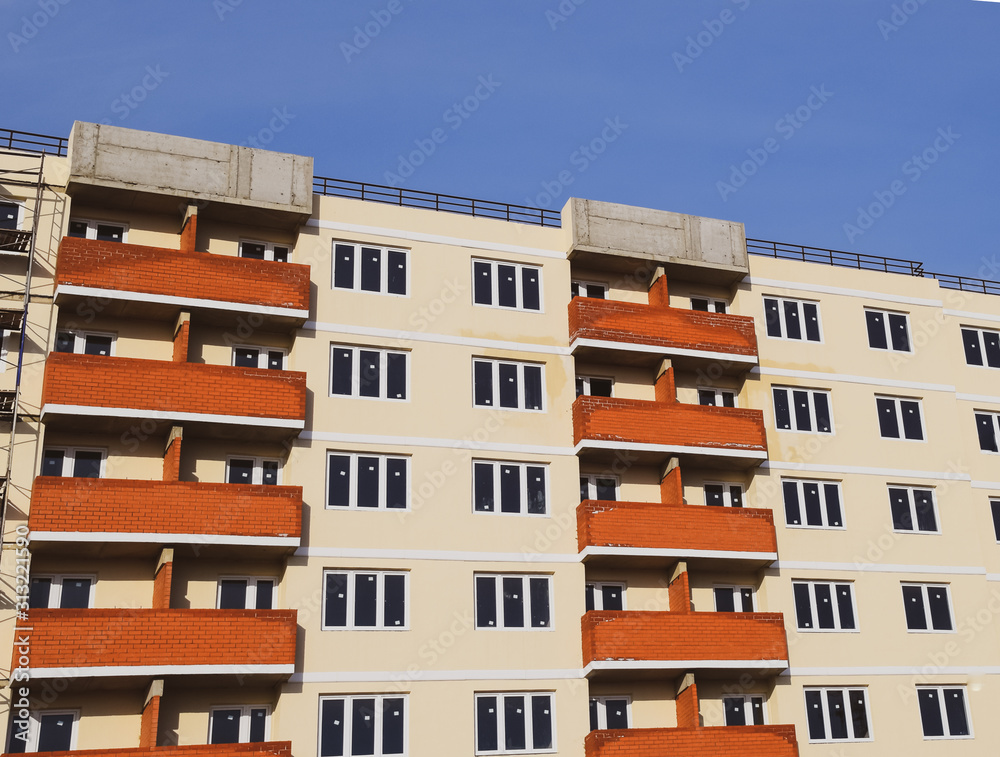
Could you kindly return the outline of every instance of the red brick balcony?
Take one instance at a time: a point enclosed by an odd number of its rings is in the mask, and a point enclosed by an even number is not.
[[[32,630],[15,629],[16,636],[28,636],[29,667],[32,678],[62,675],[67,677],[181,674],[187,672],[198,675],[235,673],[286,676],[291,673],[295,662],[297,625],[295,610],[138,609],[32,609],[21,625]],[[12,666],[17,667],[21,651],[15,646]]]
[[[84,533],[91,542],[103,537],[113,541],[168,543],[285,544],[289,547],[297,546],[301,535],[302,488],[291,486],[260,486],[237,484],[114,479],[37,477],[33,485],[29,518],[33,541],[78,541]]]
[[[748,666],[757,669],[773,668],[777,672],[787,667],[788,651],[782,613],[663,612],[651,611],[590,611],[582,617],[584,665],[593,670],[671,670],[676,669],[705,670],[728,670]]]
[[[53,353],[46,360],[42,398],[43,416],[88,418],[88,423],[95,418],[112,419],[122,415],[132,424],[136,417],[173,422],[210,422],[214,425],[268,427],[297,431],[304,427],[306,404],[306,373],[116,357]]]
[[[291,741],[269,742],[205,745],[149,747],[40,752],[36,754],[48,757],[291,757]]]
[[[686,728],[653,728],[592,731],[585,738],[585,757],[663,757],[704,757],[708,755],[752,755],[756,757],[797,757],[798,751],[794,725],[766,725],[762,726],[741,726]]]
[[[305,319],[310,305],[310,266],[130,244],[65,237],[60,244],[55,277],[57,297],[87,295],[83,290],[109,290],[122,295],[113,297],[105,292],[90,294],[105,298],[143,302],[158,301],[184,305],[187,309],[200,307],[234,309],[225,305],[241,305],[246,310],[265,308],[277,309],[275,313]]]
[[[762,566],[778,558],[773,516],[770,510],[692,505],[587,500],[577,507],[578,546],[588,560],[603,556],[617,557],[668,556],[678,559],[722,559],[757,562]]]

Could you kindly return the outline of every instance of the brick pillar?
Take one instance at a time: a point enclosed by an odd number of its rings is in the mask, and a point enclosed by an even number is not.
[[[181,445],[182,439],[182,427],[178,426],[172,427],[168,436],[163,459],[163,481],[179,481]]]
[[[163,679],[156,679],[151,682],[146,695],[146,700],[142,711],[140,729],[139,748],[145,748],[155,747],[157,743],[158,724],[160,703],[163,691]]]
[[[197,222],[197,205],[188,205],[186,209],[180,236],[180,251],[187,252],[194,252],[196,244]]]
[[[161,552],[156,569],[154,580],[152,604],[152,609],[169,609],[172,585],[172,572],[174,552],[172,548],[164,547]]]
[[[667,277],[662,267],[657,268],[657,275],[651,283],[648,292],[648,301],[650,306],[657,307],[669,307],[669,297]]]
[[[189,356],[190,318],[190,313],[186,312],[181,312],[175,324],[173,342],[173,354],[172,358],[173,362],[188,362]]]
[[[661,477],[661,502],[665,504],[682,504],[684,500],[680,466],[678,458],[671,458],[665,467]]]
[[[675,699],[677,728],[696,728],[700,726],[699,705],[696,684],[693,674],[688,673],[679,681]]]
[[[676,403],[677,399],[673,368],[669,360],[663,360],[658,370],[654,386],[655,398],[657,402],[670,403]]]
[[[670,612],[683,613],[691,613],[691,597],[688,572],[686,562],[680,560],[674,567],[668,587],[668,592]]]

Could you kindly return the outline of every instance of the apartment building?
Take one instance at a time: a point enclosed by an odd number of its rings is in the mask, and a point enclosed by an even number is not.
[[[2,648],[12,651],[0,698],[7,753],[58,752],[176,757],[404,755],[702,755],[995,754],[1000,731],[991,714],[1000,702],[1000,284],[925,273],[919,263],[747,240],[743,224],[573,198],[561,213],[316,177],[311,158],[78,122],[68,139],[0,131],[1,431],[4,435]]]

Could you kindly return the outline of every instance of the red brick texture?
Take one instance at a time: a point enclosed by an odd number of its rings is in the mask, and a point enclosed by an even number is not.
[[[304,420],[306,404],[306,373],[297,372],[128,358],[59,353],[51,353],[46,360],[42,402],[115,408],[128,408],[166,412],[213,414],[294,420]]]
[[[310,270],[308,265],[284,263],[136,245],[66,237],[61,241],[55,276],[56,284],[73,285],[159,295],[308,310],[310,301]]]
[[[28,526],[35,531],[229,535],[251,537],[301,536],[302,487],[115,479],[37,477],[33,486]]]
[[[163,481],[178,481],[180,474],[180,456],[181,452],[182,438],[178,436],[172,439],[164,454],[163,463]]]
[[[654,395],[657,402],[664,403],[677,403],[676,387],[674,369],[670,367],[658,376],[654,383]]]
[[[687,613],[691,611],[691,597],[689,576],[686,570],[680,573],[668,586],[669,607],[671,612]]]
[[[710,550],[744,552],[777,552],[776,537],[772,511],[764,509],[711,507],[696,505],[595,501],[589,500],[581,503],[577,509],[578,539],[581,552],[586,546],[689,550]]]
[[[47,757],[291,757],[291,742],[268,742],[210,745],[150,747],[41,752],[37,754]]]
[[[677,725],[681,728],[698,728],[700,723],[698,697],[696,684],[693,683],[677,695],[675,700]]]
[[[152,605],[152,609],[169,609],[171,596],[173,563],[170,561],[162,564],[160,568],[157,572],[154,579]]]
[[[668,472],[661,481],[661,502],[678,504],[683,502],[683,492],[681,468],[678,465]]]
[[[753,319],[748,317],[593,298],[574,297],[569,306],[569,333],[571,342],[576,339],[589,339],[631,343],[671,349],[685,349],[728,353],[749,356],[757,356],[757,344]]]
[[[16,632],[30,637],[30,663],[32,668],[186,665],[292,665],[296,659],[296,610],[137,609],[30,609],[25,626],[33,630]],[[12,659],[16,668],[17,649]]]
[[[788,654],[782,613],[732,613],[698,612],[683,613],[648,611],[589,611],[582,618],[584,662],[611,660],[662,660],[666,661],[705,660],[787,660]]]
[[[189,354],[190,320],[181,323],[174,336],[172,358],[173,362],[187,362]]]
[[[197,230],[197,221],[198,217],[196,213],[191,213],[186,219],[180,235],[180,241],[179,250],[185,252],[195,252]]]
[[[669,294],[668,279],[666,275],[659,275],[651,284],[648,291],[648,301],[650,306],[664,308],[669,307]]]
[[[157,735],[158,731],[159,713],[161,697],[158,695],[151,697],[142,712],[140,726],[140,731],[139,748],[145,748],[156,746]]]
[[[630,442],[765,452],[767,448],[763,414],[760,410],[693,405],[618,398],[609,398],[583,395],[575,400],[573,407],[573,419],[575,443],[585,439],[626,443]]]
[[[693,728],[602,730],[590,732],[585,739],[585,757],[693,757],[749,755],[753,757],[797,757],[798,751],[794,727],[789,725],[737,726]]]

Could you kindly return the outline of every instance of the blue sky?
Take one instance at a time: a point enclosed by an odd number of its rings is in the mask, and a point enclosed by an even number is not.
[[[168,3],[0,0],[0,50],[6,87],[2,127],[65,136],[76,119],[226,142],[256,144],[315,157],[315,174],[559,209],[569,195],[742,221],[751,237],[926,261],[927,269],[1000,280],[1000,244],[995,227],[1000,216],[1000,2],[965,0],[672,0],[666,2],[590,0],[367,0],[333,3],[299,0],[174,0]]]

